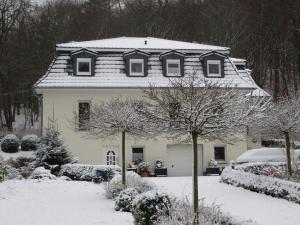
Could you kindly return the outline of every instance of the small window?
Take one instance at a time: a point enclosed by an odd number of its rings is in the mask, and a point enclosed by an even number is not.
[[[133,76],[143,76],[144,74],[144,60],[142,59],[130,59],[130,75]]]
[[[176,60],[177,59],[173,60],[167,60],[166,67],[167,65],[167,76],[180,76],[180,60]]]
[[[207,63],[207,72],[208,76],[213,77],[221,77],[221,64],[220,60],[208,60]]]
[[[88,102],[79,102],[79,117],[78,115],[79,123],[79,130],[88,130],[88,125],[90,118],[90,103]]]
[[[91,75],[91,59],[89,58],[78,58],[77,61],[77,75]]]
[[[107,152],[106,159],[107,157],[106,161],[107,159],[107,165],[116,165],[116,155],[114,151],[110,150]]]
[[[143,153],[143,148],[141,147],[133,147],[132,150],[132,162],[133,162],[137,163],[142,161],[144,160]]]
[[[245,65],[235,65],[238,71],[239,70],[245,70]]]
[[[225,147],[223,146],[215,146],[214,149],[214,157],[216,161],[225,161]]]

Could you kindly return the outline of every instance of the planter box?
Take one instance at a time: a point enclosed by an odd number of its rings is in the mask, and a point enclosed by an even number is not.
[[[209,167],[207,168],[206,169],[206,173],[204,174],[209,175],[220,175],[221,173],[221,171],[219,167]]]
[[[167,176],[167,168],[155,168],[155,172],[154,170],[155,173],[155,176]]]

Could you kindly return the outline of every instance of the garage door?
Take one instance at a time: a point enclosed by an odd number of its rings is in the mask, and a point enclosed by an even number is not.
[[[191,176],[192,174],[193,157],[192,150],[192,145],[188,144],[177,144],[175,145],[167,145],[167,154],[168,172],[168,176]],[[199,149],[198,158],[198,174],[201,175],[203,174],[203,147],[202,145],[198,145],[198,151]]]

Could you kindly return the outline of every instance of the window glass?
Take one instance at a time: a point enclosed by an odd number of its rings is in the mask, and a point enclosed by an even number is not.
[[[170,75],[179,75],[180,73],[180,61],[178,60],[167,60],[167,74]]]
[[[88,62],[79,62],[78,65],[79,68],[78,69],[79,72],[89,72],[90,68],[90,63]]]
[[[215,146],[214,149],[214,154],[215,160],[224,161],[225,161],[225,147],[223,146]]]
[[[144,64],[143,59],[131,59],[130,62],[130,75],[143,75],[144,71]]]
[[[219,68],[219,64],[214,64],[210,63],[209,66],[209,74],[219,74],[220,73]]]
[[[79,105],[79,130],[88,130],[88,124],[90,117],[90,103],[88,102],[80,102]]]
[[[141,147],[136,147],[132,148],[132,162],[139,162],[144,160],[143,157],[143,148]]]
[[[89,58],[78,58],[77,61],[77,75],[91,75],[91,59]]]

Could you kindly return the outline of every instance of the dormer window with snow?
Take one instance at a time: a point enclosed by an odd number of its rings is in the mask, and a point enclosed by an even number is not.
[[[166,64],[167,70],[167,76],[180,76],[180,60],[178,59],[168,59],[166,62],[167,66]]]
[[[130,66],[130,76],[144,76],[144,60],[142,59],[131,59],[129,60]]]
[[[180,77],[184,76],[184,54],[180,52],[173,50],[161,54],[160,57],[161,62],[162,60],[163,75],[166,77]]]
[[[123,55],[125,62],[125,71],[127,76],[132,77],[144,77],[148,75],[148,58],[150,55],[149,53],[138,50],[134,50],[134,51],[127,52]]]
[[[207,73],[208,77],[221,77],[221,61],[219,60],[207,60]]]
[[[218,52],[213,51],[201,55],[200,58],[202,65],[204,76],[210,78],[223,78],[225,75],[224,68],[225,60],[227,56],[223,54]]]
[[[82,76],[86,75],[87,76],[91,76],[91,58],[77,58],[77,70],[76,74],[78,75],[82,75]]]
[[[71,61],[73,64],[73,75],[76,76],[92,76],[94,75],[95,67],[95,62],[97,57],[97,53],[86,49],[81,49],[71,53]]]

